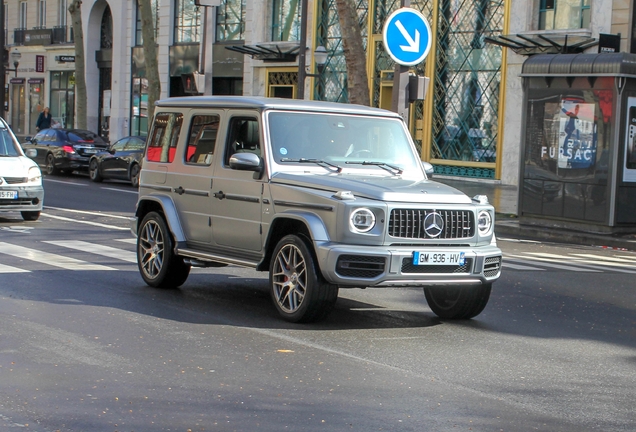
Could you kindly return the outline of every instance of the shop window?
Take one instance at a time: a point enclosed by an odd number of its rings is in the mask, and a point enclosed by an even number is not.
[[[301,14],[300,5],[297,0],[273,0],[272,31],[272,41],[296,41],[300,39],[300,26]]]
[[[539,23],[539,30],[570,29],[589,28],[590,22],[590,0],[540,0]]]
[[[245,20],[245,0],[225,0],[221,5],[217,7],[216,27],[217,31],[217,41],[244,40]]]
[[[175,43],[187,43],[200,42],[201,22],[201,12],[200,7],[196,6],[194,0],[177,0],[176,5],[174,29],[175,33],[174,36]]]
[[[180,132],[183,118],[182,114],[168,113],[160,113],[156,115],[151,135],[148,141],[148,147],[146,156],[147,160],[153,162],[172,163],[173,161]]]
[[[143,46],[143,41],[141,16],[139,4],[137,1],[136,8],[136,15],[135,38],[135,46]],[[151,6],[153,18],[153,22],[155,37],[156,41],[158,37],[158,32],[160,21],[159,15],[158,0],[151,0]]]

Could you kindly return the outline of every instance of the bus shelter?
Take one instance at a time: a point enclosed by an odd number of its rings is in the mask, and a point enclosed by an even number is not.
[[[522,221],[534,223],[576,227],[602,232],[636,231],[636,71],[636,55],[627,53],[601,53],[597,54],[541,54],[530,57],[524,63],[521,74],[524,88],[522,147],[519,202],[519,215]]]

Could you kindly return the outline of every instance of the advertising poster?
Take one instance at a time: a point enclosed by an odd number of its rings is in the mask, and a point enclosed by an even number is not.
[[[595,104],[585,103],[580,99],[573,98],[562,100],[559,115],[559,148],[558,165],[559,169],[586,169],[594,166],[596,155],[596,135],[595,114]]]
[[[636,127],[636,97],[629,97],[627,104],[627,130],[625,136],[626,136],[625,155],[625,166],[623,172],[623,182],[636,182],[636,147],[635,143]]]

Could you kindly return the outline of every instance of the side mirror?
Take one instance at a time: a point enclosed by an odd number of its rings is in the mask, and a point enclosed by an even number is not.
[[[25,155],[30,158],[33,158],[37,156],[37,151],[34,149],[28,149],[25,151]]]
[[[434,173],[434,169],[433,165],[428,162],[424,161],[422,161],[422,165],[426,175],[428,178],[432,178]]]
[[[113,147],[109,147],[108,150],[109,153],[111,154],[115,154],[116,152],[116,151]]]
[[[261,170],[262,162],[260,157],[253,153],[244,152],[246,153],[236,153],[231,156],[229,160],[229,165],[231,169],[247,171],[253,171],[258,172]]]
[[[26,136],[25,139],[25,141],[30,142],[32,142],[33,137],[29,136]]]

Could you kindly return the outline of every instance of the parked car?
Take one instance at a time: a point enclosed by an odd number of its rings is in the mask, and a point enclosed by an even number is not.
[[[36,154],[33,158],[38,165],[43,168],[45,173],[51,175],[61,173],[70,173],[76,170],[87,170],[90,157],[108,147],[108,143],[96,134],[90,131],[75,129],[56,129],[52,128],[39,131],[33,138],[27,137],[27,142],[23,144],[23,148],[36,150]]]
[[[192,266],[211,267],[238,265],[269,273],[269,291],[275,307],[284,319],[294,322],[310,322],[325,318],[335,305],[340,288],[422,287],[430,308],[438,316],[448,319],[469,319],[480,314],[488,302],[492,285],[501,274],[502,253],[496,244],[494,229],[495,210],[483,194],[470,198],[458,190],[431,180],[433,166],[421,160],[405,123],[395,112],[346,104],[251,97],[200,97],[169,98],[158,102],[142,165],[138,204],[131,229],[137,237],[137,258],[140,275],[150,287],[173,288],[185,284]]]
[[[24,220],[33,221],[38,219],[42,210],[44,194],[41,171],[34,161],[27,157],[6,122],[0,117],[0,212],[20,211]],[[34,157],[34,150],[26,150],[26,155]]]
[[[109,147],[106,151],[102,151],[91,157],[89,163],[89,176],[92,181],[96,182],[100,182],[105,179],[118,179],[130,181],[135,188],[139,186],[140,163],[145,147],[145,137],[141,136],[131,136],[120,139]]]

